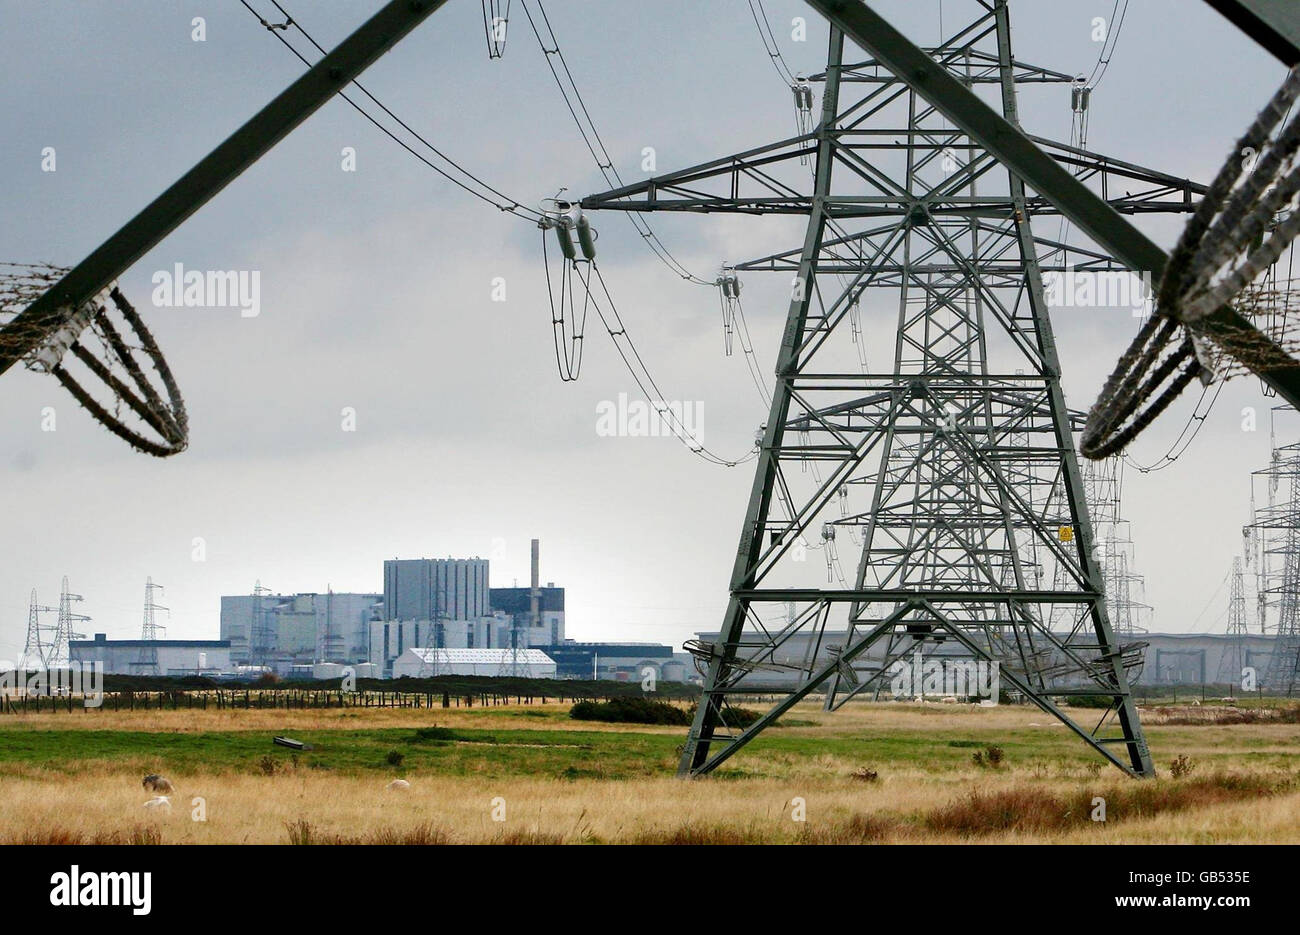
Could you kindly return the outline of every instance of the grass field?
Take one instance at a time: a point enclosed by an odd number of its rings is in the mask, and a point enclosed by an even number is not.
[[[1145,711],[1148,737],[1162,776],[1153,781],[1130,781],[1045,715],[1020,707],[971,708],[936,705],[860,704],[827,716],[816,705],[797,708],[709,778],[688,782],[673,778],[682,728],[576,722],[568,718],[568,705],[431,710],[408,709],[100,712],[0,718],[0,842],[240,843],[643,842],[649,843],[1054,841],[1084,843],[1171,842],[1300,842],[1300,723],[1215,724],[1218,715],[1203,708],[1161,708]],[[170,812],[147,811],[140,777],[157,771],[176,785]],[[312,743],[313,751],[297,753],[270,744],[275,733]],[[387,790],[394,777],[410,781],[408,793]],[[1104,799],[1105,821],[1097,821],[1099,799]]]

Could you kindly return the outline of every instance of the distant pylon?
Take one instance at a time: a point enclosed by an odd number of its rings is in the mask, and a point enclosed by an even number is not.
[[[71,612],[72,603],[84,600],[83,595],[70,593],[68,576],[64,576],[62,580],[57,622],[52,643],[45,658],[46,668],[65,667],[70,663],[70,641],[83,638],[86,634],[74,631],[73,624],[91,621],[89,616]]]
[[[1227,629],[1229,640],[1227,648],[1221,657],[1216,682],[1228,684],[1230,694],[1235,695],[1236,689],[1243,678],[1247,662],[1245,639],[1247,632],[1247,617],[1244,577],[1241,557],[1233,559],[1233,568],[1229,601]]]
[[[271,590],[262,586],[260,580],[256,580],[252,595],[253,601],[252,612],[248,637],[248,665],[265,665],[270,652],[272,639],[272,630],[267,622],[267,614],[263,599]]]
[[[502,660],[498,673],[498,677],[528,678],[530,673],[527,658],[528,642],[528,632],[534,632],[541,622],[540,553],[540,541],[534,538],[531,542],[531,572],[530,605],[527,633],[521,623],[519,614],[513,614],[510,631],[510,645]]]
[[[417,675],[418,678],[433,678],[443,674],[441,650],[445,648],[445,624],[444,619],[439,619],[432,622],[433,635],[431,644],[427,633],[425,641],[430,652],[422,658],[420,670]],[[416,627],[417,645],[419,641],[418,623]]]
[[[146,644],[142,646],[135,668],[137,674],[155,676],[163,674],[159,671],[156,641],[159,639],[159,631],[165,631],[165,627],[157,623],[155,612],[161,610],[169,613],[169,609],[155,603],[153,596],[154,590],[163,591],[163,586],[155,584],[151,577],[147,577],[142,629],[142,642]]]
[[[1300,684],[1300,442],[1274,448],[1271,466],[1255,474],[1266,479],[1268,487],[1268,507],[1256,508],[1250,528],[1260,540],[1259,586],[1265,626],[1271,611],[1275,612],[1275,639],[1261,687],[1270,692],[1291,696]],[[1278,500],[1279,489],[1285,499]]]
[[[34,588],[31,593],[29,608],[29,619],[25,646],[18,666],[20,670],[45,668],[50,652],[50,642],[44,638],[51,628],[40,623],[40,613],[56,613],[57,608],[41,605],[37,601],[37,593]]]

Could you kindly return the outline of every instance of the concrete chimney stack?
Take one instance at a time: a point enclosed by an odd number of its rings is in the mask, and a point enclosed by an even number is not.
[[[540,627],[541,620],[540,615],[541,607],[540,572],[540,539],[531,539],[531,580],[530,603],[530,628]]]

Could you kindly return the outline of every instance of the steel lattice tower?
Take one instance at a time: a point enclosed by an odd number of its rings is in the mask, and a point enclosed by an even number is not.
[[[807,214],[802,247],[734,265],[736,271],[773,270],[793,277],[770,412],[763,428],[755,477],[731,579],[729,605],[718,638],[693,647],[705,673],[704,695],[683,752],[682,773],[710,772],[802,698],[824,689],[829,707],[878,684],[894,656],[950,641],[968,655],[1000,664],[1002,683],[1063,721],[1116,766],[1144,776],[1153,770],[1104,600],[1101,570],[1092,553],[1092,533],[1043,285],[1044,272],[1122,270],[1107,254],[1034,236],[1032,217],[1058,215],[1050,202],[998,167],[998,161],[877,60],[846,62],[844,36],[833,24],[819,122],[809,133],[581,200],[582,209]],[[1010,123],[1017,123],[1017,85],[1070,82],[1072,76],[1014,60],[1006,1],[979,5],[978,19],[926,53],[970,88],[989,94]],[[1202,188],[1168,175],[1035,137],[1034,141],[1123,213],[1186,212]],[[750,691],[744,680],[755,672],[784,679],[785,697],[743,732],[727,726],[727,698]],[[859,316],[893,339],[893,363],[876,371],[858,364]],[[1111,698],[1111,715],[1082,726],[1050,699],[1073,694]],[[821,548],[834,582],[811,580],[805,551]],[[837,558],[848,542],[858,551],[847,578]],[[805,194],[807,171],[798,162],[808,155],[814,164],[811,194]]]
[[[1241,557],[1234,557],[1228,611],[1227,632],[1229,639],[1228,648],[1221,657],[1216,682],[1227,684],[1233,694],[1242,682],[1248,662],[1245,640],[1248,630],[1244,574]]]
[[[1250,530],[1260,537],[1260,597],[1262,617],[1266,619],[1268,608],[1275,608],[1275,640],[1261,687],[1265,690],[1290,696],[1300,684],[1300,444],[1292,444],[1275,449],[1271,466],[1255,474],[1266,478],[1269,485],[1269,505],[1256,510]],[[1276,494],[1279,488],[1284,489],[1283,499],[1279,501]]]
[[[264,598],[271,593],[271,589],[263,587],[257,579],[252,594],[252,609],[248,639],[248,664],[254,666],[266,666],[275,641],[275,630],[269,622]]]
[[[1094,536],[1111,622],[1117,636],[1122,640],[1147,633],[1144,623],[1153,609],[1139,598],[1145,587],[1145,579],[1133,570],[1133,543],[1128,521],[1124,518],[1122,505],[1123,461],[1118,456],[1100,461],[1082,460],[1082,472],[1086,500],[1094,528]]]
[[[46,668],[66,667],[70,661],[70,640],[83,638],[85,634],[74,631],[74,625],[92,620],[88,615],[73,613],[72,604],[84,600],[83,595],[70,593],[68,577],[64,576],[62,580],[57,622],[54,635],[45,658]]]
[[[44,636],[53,629],[40,623],[40,614],[57,612],[57,608],[41,605],[38,602],[36,590],[33,589],[30,596],[28,625],[24,649],[19,661],[19,670],[25,670],[34,665],[38,669],[46,669],[51,653],[51,646]]]
[[[135,667],[137,675],[156,676],[162,674],[159,670],[157,650],[156,643],[161,631],[165,631],[165,627],[157,623],[156,613],[160,610],[169,613],[169,609],[154,602],[154,590],[163,591],[163,586],[155,584],[151,577],[147,577],[145,599],[142,620],[142,647]]]

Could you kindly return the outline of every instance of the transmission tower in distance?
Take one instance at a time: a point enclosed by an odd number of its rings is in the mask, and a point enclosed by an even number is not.
[[[820,116],[811,132],[582,199],[582,209],[807,215],[801,246],[732,265],[736,272],[775,271],[792,283],[770,405],[730,583],[730,601],[718,635],[688,644],[704,672],[703,696],[683,750],[680,773],[698,776],[715,768],[814,690],[828,693],[828,707],[876,685],[903,656],[949,641],[967,655],[999,665],[1002,685],[1058,718],[1105,758],[1128,773],[1150,775],[1153,769],[1106,604],[1044,287],[1044,275],[1124,270],[1108,253],[1035,235],[1033,219],[1060,216],[1051,199],[1028,192],[1019,175],[999,170],[997,158],[928,102],[934,70],[991,101],[983,105],[1015,126],[1018,90],[1033,85],[1071,86],[1074,76],[1013,58],[1007,2],[969,2],[972,19],[934,48],[917,49],[900,36],[870,40],[898,61],[926,62],[895,72],[883,57],[845,59],[845,36],[833,21],[826,70],[811,79],[823,86]],[[1170,175],[1035,137],[1032,143],[1105,197],[1114,213],[1188,212],[1204,189]],[[757,690],[781,699],[747,728],[729,724],[728,697]],[[828,550],[831,583],[800,560],[816,541],[856,547],[857,563],[846,570]],[[1074,695],[1104,696],[1111,710],[1082,724],[1052,699]],[[870,344],[893,347],[892,361],[861,366],[854,340],[859,319]],[[813,157],[811,190],[801,159]]]
[[[1236,691],[1243,681],[1248,663],[1245,639],[1247,635],[1247,605],[1243,567],[1241,557],[1234,557],[1229,599],[1227,627],[1228,643],[1221,657],[1216,682],[1228,684],[1230,695],[1235,697]]]
[[[1266,482],[1268,490],[1268,505],[1257,508],[1247,531],[1257,537],[1259,544],[1258,570],[1261,628],[1268,627],[1268,617],[1273,617],[1274,643],[1260,688],[1268,692],[1291,696],[1300,685],[1300,442],[1275,448],[1269,467],[1254,473]]]
[[[1145,578],[1134,571],[1134,548],[1129,521],[1123,515],[1123,459],[1117,456],[1097,461],[1083,460],[1082,473],[1087,502],[1091,514],[1107,603],[1114,631],[1121,641],[1144,634],[1153,608],[1140,599],[1145,589]]]
[[[83,595],[70,593],[68,576],[64,576],[62,580],[57,622],[53,638],[45,660],[47,668],[58,668],[67,667],[70,662],[70,641],[83,638],[85,634],[74,630],[74,626],[90,621],[92,617],[72,612],[72,605],[84,600]]]
[[[510,644],[503,656],[498,672],[498,677],[528,678],[530,674],[528,662],[529,639],[528,634],[536,632],[541,619],[540,556],[540,540],[532,538],[530,549],[531,577],[529,615],[526,629],[522,623],[518,613],[512,615],[510,631]]]
[[[169,609],[154,602],[154,591],[163,592],[163,586],[154,583],[151,577],[147,577],[142,627],[142,645],[135,668],[137,674],[149,676],[161,675],[158,663],[158,652],[156,643],[165,627],[157,622],[157,612],[162,611],[169,614]]]
[[[270,655],[274,633],[273,629],[269,623],[265,600],[266,596],[272,594],[271,589],[264,587],[257,579],[252,594],[252,609],[248,639],[249,653],[249,664],[253,666],[265,666]]]
[[[43,669],[48,666],[48,660],[51,656],[52,638],[56,628],[41,623],[40,617],[41,613],[57,613],[57,608],[38,604],[37,593],[34,588],[30,595],[28,625],[24,649],[18,665],[18,670]]]

